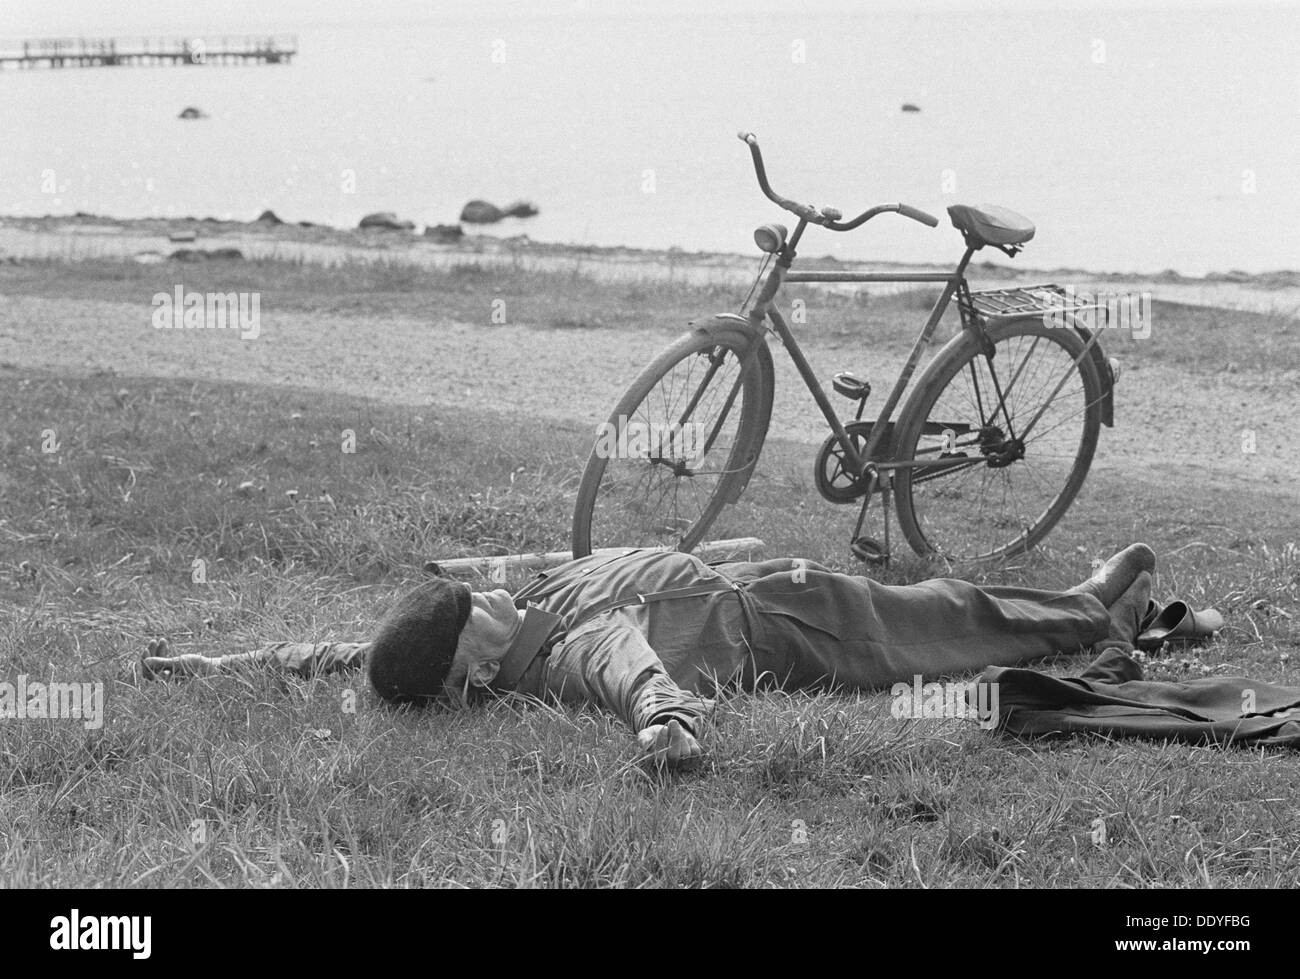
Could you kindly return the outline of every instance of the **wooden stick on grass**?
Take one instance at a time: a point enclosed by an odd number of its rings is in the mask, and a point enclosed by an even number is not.
[[[437,575],[451,575],[477,571],[481,573],[494,572],[494,579],[503,580],[503,572],[508,569],[538,569],[555,566],[572,560],[572,554],[567,551],[557,551],[501,556],[456,558],[428,562],[423,566],[427,572]],[[693,552],[696,556],[706,559],[723,557],[743,551],[747,553],[762,549],[764,542],[756,537],[739,538],[702,542]],[[592,552],[597,555],[615,555],[628,552],[631,548],[600,548]]]

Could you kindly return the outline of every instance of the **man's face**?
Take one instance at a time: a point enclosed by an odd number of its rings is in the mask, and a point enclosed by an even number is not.
[[[459,638],[453,661],[444,683],[444,692],[454,704],[464,705],[472,687],[487,687],[496,676],[502,660],[519,630],[524,612],[515,608],[511,594],[503,588],[488,592],[476,592],[471,595],[471,612]]]

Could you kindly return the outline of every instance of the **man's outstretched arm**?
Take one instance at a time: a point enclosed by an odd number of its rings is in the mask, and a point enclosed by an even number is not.
[[[371,644],[334,642],[312,644],[284,642],[272,643],[249,652],[213,657],[196,654],[172,655],[166,640],[156,640],[149,643],[147,653],[142,662],[146,678],[167,679],[225,675],[252,670],[263,670],[289,673],[303,677],[307,677],[361,668]]]
[[[661,763],[683,767],[697,762],[704,754],[698,742],[714,702],[678,688],[640,630],[619,612],[592,621],[574,633],[550,655],[545,674],[545,691],[571,702],[596,702],[617,715],[635,732],[643,752]]]

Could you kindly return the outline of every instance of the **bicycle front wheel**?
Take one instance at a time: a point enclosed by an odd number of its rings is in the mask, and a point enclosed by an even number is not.
[[[977,337],[967,330],[951,341],[922,374],[900,417],[894,457],[923,464],[895,471],[899,524],[912,548],[921,555],[939,555],[955,563],[995,560],[1026,551],[1040,542],[1065,513],[1084,482],[1098,441],[1104,385],[1081,335],[1074,329],[1048,326],[1035,316],[986,329],[993,351],[989,357]]]
[[[579,487],[574,516],[572,543],[575,558],[605,547],[659,547],[689,551],[699,543],[722,509],[740,496],[757,461],[770,419],[773,386],[771,356],[762,335],[708,326],[682,336],[643,370],[615,407],[608,420],[600,426]]]

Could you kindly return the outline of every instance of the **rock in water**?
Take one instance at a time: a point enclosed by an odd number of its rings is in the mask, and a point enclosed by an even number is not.
[[[460,220],[467,223],[480,224],[496,223],[506,217],[528,218],[537,215],[539,211],[536,205],[531,202],[522,200],[512,202],[504,208],[500,208],[488,202],[475,199],[466,204],[461,213]]]
[[[485,201],[476,199],[469,202],[465,205],[460,215],[460,221],[473,224],[488,224],[500,221],[506,215],[501,209],[492,204]]]
[[[197,107],[189,106],[180,111],[178,118],[185,120],[193,120],[207,118],[207,114]]]
[[[901,112],[912,113],[918,113],[922,110],[917,105],[910,103],[904,103],[901,107]]]
[[[358,226],[363,229],[372,229],[402,231],[413,231],[415,226],[410,220],[399,220],[393,212],[377,212],[364,216]]]

